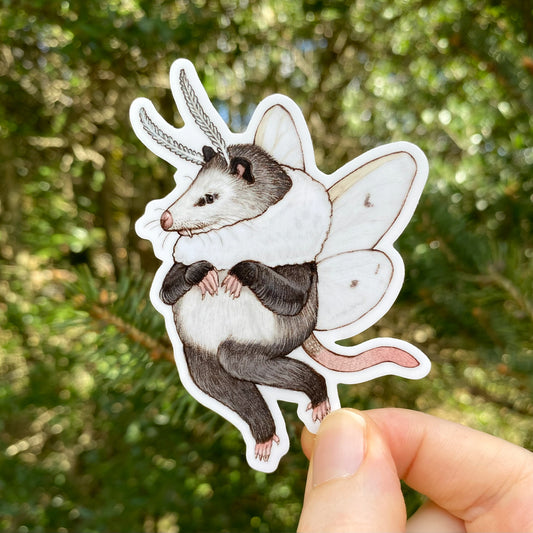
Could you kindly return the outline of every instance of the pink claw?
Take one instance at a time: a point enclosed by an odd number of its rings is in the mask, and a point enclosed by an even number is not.
[[[202,301],[205,297],[206,291],[206,286],[204,280],[203,280],[198,283],[198,287],[200,288],[202,296]]]
[[[223,281],[222,283],[222,287],[224,287],[225,294],[226,292],[227,294],[229,286],[231,282],[231,280],[233,276],[229,275],[227,275]]]
[[[215,270],[210,270],[206,276],[207,283],[208,283],[212,290],[211,295],[218,294],[218,276]]]
[[[212,296],[218,293],[218,276],[216,270],[210,270],[198,284],[197,284],[201,291],[202,295],[202,301],[205,297],[205,294],[208,293]]]
[[[255,458],[266,462],[270,459],[271,451],[273,442],[279,445],[280,439],[275,433],[272,438],[265,442],[261,443],[257,443],[255,447]]]
[[[312,409],[312,419],[314,422],[321,421],[327,416],[331,410],[329,399],[325,400],[313,408],[311,403],[307,406],[307,410]]]
[[[235,299],[239,297],[241,292],[242,284],[235,275],[228,274],[222,283],[226,293],[229,293],[229,296]]]

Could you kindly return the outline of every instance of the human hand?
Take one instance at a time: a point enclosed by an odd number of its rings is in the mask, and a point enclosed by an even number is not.
[[[503,531],[533,532],[533,453],[505,441],[469,428],[417,412],[399,409],[382,409],[363,412],[343,409],[326,416],[315,437],[305,429],[302,435],[302,446],[310,462],[303,507],[298,529],[300,533],[319,532],[436,532],[443,533]],[[400,485],[400,479],[430,499],[406,522],[405,506]]]

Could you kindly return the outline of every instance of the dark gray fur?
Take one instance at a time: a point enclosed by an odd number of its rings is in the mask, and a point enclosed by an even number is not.
[[[256,212],[253,216],[259,216],[271,206],[281,200],[290,188],[292,183],[289,177],[278,163],[263,149],[253,144],[229,145],[228,150],[230,158],[230,165],[233,159],[244,159],[250,163],[250,170],[254,179],[253,184],[242,180],[243,196],[253,196]],[[219,154],[210,154],[206,155],[204,146],[204,157],[206,161],[200,173],[205,169],[214,169],[224,173],[229,173],[228,166],[224,158]]]
[[[280,329],[286,333],[283,341],[269,346],[258,344],[246,344],[228,340],[220,344],[216,357],[197,346],[184,345],[184,351],[191,377],[196,385],[207,394],[236,412],[249,426],[256,443],[265,442],[272,438],[275,430],[273,418],[256,384],[304,392],[310,398],[313,408],[327,399],[327,390],[324,378],[304,363],[286,356],[310,336],[316,324],[317,302],[317,278],[315,262],[301,265],[288,265],[272,268],[256,262],[243,261],[229,271],[254,292],[263,305],[276,314]],[[163,281],[160,297],[165,303],[172,305],[213,268],[208,262],[203,261],[187,266],[176,262]]]

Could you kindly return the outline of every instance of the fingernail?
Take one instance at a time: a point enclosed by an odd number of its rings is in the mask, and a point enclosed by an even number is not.
[[[322,422],[317,435],[313,457],[313,487],[330,480],[350,476],[356,473],[362,463],[365,452],[365,438],[366,424],[364,419],[359,415],[349,411],[340,410],[331,414]]]

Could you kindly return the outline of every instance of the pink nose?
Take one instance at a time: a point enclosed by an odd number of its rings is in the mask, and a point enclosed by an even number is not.
[[[160,223],[163,230],[169,230],[171,227],[173,223],[173,219],[171,213],[167,210],[163,212],[163,213],[160,220]]]

